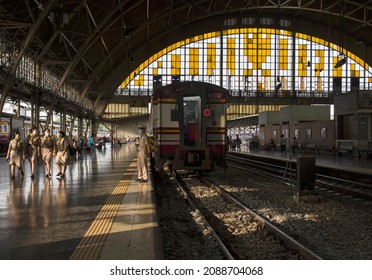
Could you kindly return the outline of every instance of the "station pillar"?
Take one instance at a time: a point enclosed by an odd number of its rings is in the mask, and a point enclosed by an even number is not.
[[[78,118],[78,136],[83,135],[83,119],[80,115]]]

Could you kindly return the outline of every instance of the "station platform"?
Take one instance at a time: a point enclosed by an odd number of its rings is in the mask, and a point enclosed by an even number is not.
[[[360,173],[366,175],[372,175],[372,159],[364,158],[353,157],[346,155],[338,156],[340,155],[334,155],[318,153],[299,153],[287,152],[284,157],[280,151],[268,151],[260,149],[258,150],[251,150],[244,145],[243,145],[240,151],[238,150],[229,150],[233,152],[244,153],[248,153],[257,156],[267,157],[280,158],[287,160],[291,159],[295,161],[300,156],[313,156],[316,158],[315,163],[318,166],[330,168],[340,170],[351,171],[354,173]]]
[[[29,259],[38,260],[58,260],[75,259],[86,260],[90,259],[101,260],[125,260],[162,259],[162,250],[160,232],[158,225],[151,172],[147,183],[140,183],[135,180],[137,176],[136,157],[137,151],[133,142],[119,147],[112,147],[108,144],[106,149],[89,151],[85,152],[77,158],[73,157],[73,163],[67,167],[65,178],[56,177],[56,167],[53,163],[53,176],[49,181],[45,176],[43,162],[39,159],[35,179],[31,179],[30,164],[26,160],[24,165],[25,175],[22,179],[17,169],[15,179],[10,179],[10,168],[4,157],[0,157],[0,259],[17,260]]]

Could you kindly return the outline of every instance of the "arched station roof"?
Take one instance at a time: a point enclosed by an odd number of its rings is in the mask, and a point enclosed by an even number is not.
[[[58,92],[65,86],[74,88],[80,94],[80,100],[90,99],[98,115],[102,114],[106,106],[121,83],[142,61],[169,45],[191,36],[226,28],[238,27],[243,24],[241,19],[248,16],[257,18],[257,24],[260,17],[271,17],[275,19],[290,19],[292,23],[288,28],[325,39],[343,46],[372,64],[371,37],[369,33],[372,27],[372,1],[326,0],[257,0],[253,1],[231,0],[227,1],[213,0],[119,0],[115,1],[99,0],[19,0],[0,0],[0,38],[8,42],[13,53],[8,69],[3,70],[8,74],[2,84],[2,100],[7,94],[10,87],[10,77],[15,74],[17,66],[24,54],[41,65],[50,69],[58,78],[53,92]]]

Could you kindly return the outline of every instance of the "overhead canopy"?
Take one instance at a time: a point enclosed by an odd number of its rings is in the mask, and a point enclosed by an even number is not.
[[[149,124],[149,114],[145,114],[143,115],[123,118],[109,119],[110,123],[114,124],[114,129],[118,131],[120,131],[124,133],[128,133],[132,135],[136,135],[139,127],[143,127],[148,128]]]
[[[270,16],[276,19],[287,18],[296,22],[287,28],[329,40],[342,45],[364,58],[368,58],[367,63],[372,64],[372,59],[370,31],[372,27],[372,9],[370,1],[329,0],[277,1],[248,1],[234,0],[228,1],[206,0],[180,1],[176,0],[152,1],[146,0],[128,1],[120,0],[116,1],[98,0],[91,1],[51,0],[38,1],[34,0],[2,0],[0,7],[0,23],[1,39],[9,42],[9,51],[14,50],[8,71],[14,74],[17,65],[21,60],[22,55],[26,54],[35,61],[52,70],[58,78],[54,91],[57,92],[67,85],[77,90],[81,96],[90,99],[98,112],[102,113],[123,80],[147,58],[170,44],[191,36],[223,28],[237,28],[243,25],[242,19],[248,16],[257,18],[257,24],[262,24],[260,18]],[[4,97],[8,90],[3,90]]]
[[[239,128],[243,128],[247,127],[256,126],[258,125],[258,115],[251,115],[253,116],[244,117],[231,120],[228,120],[227,123],[227,127],[228,129]]]

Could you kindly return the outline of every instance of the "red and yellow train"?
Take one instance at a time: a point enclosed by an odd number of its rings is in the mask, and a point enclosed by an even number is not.
[[[188,82],[180,82],[161,87],[155,90],[152,98],[152,102],[150,118],[150,134],[152,134],[156,142],[156,148],[155,157],[156,167],[161,168],[167,161],[172,163],[172,170],[188,170],[211,171],[214,169],[214,164],[221,165],[225,165],[225,153],[227,149],[226,104],[229,94],[228,90],[212,84],[201,82],[190,81]]]

